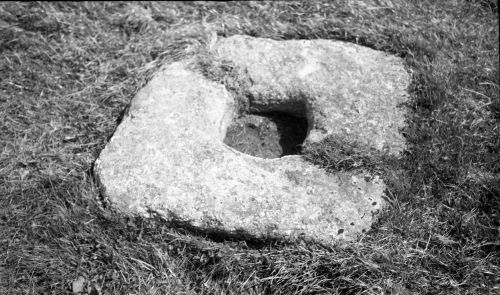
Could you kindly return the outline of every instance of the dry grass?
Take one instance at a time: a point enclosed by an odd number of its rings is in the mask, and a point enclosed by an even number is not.
[[[151,3],[44,3],[0,2],[0,294],[72,294],[73,283],[82,277],[84,294],[500,294],[500,121],[498,23],[498,5],[496,1],[411,1],[370,0],[329,2]],[[355,146],[336,154],[327,142],[308,156],[329,169],[360,169],[383,163],[382,175],[390,185],[391,208],[367,235],[356,241],[328,247],[312,243],[291,243],[284,241],[235,240],[225,241],[216,236],[205,237],[180,229],[159,219],[126,218],[99,205],[99,193],[92,177],[92,164],[115,128],[121,112],[159,65],[200,52],[211,38],[211,30],[221,35],[244,34],[280,39],[315,38],[340,39],[393,53],[403,57],[413,76],[411,109],[405,134],[410,145],[402,160],[395,161],[358,154]],[[329,165],[341,162],[346,155],[355,160],[352,165]]]

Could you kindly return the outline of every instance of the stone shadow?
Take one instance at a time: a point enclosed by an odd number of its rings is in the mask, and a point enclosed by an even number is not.
[[[275,112],[264,112],[248,114],[244,114],[234,120],[228,128],[224,142],[226,144],[241,152],[257,157],[266,158],[278,158],[283,156],[300,154],[302,150],[302,144],[306,137],[308,129],[308,124],[306,118],[297,117],[283,112],[273,111]]]

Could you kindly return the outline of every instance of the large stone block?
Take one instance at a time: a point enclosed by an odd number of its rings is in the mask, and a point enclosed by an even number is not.
[[[368,229],[385,203],[384,196],[385,186],[381,178],[346,172],[331,174],[302,159],[300,155],[292,155],[274,159],[266,159],[246,155],[223,143],[228,128],[236,117],[238,104],[225,86],[209,80],[189,66],[190,60],[165,65],[134,98],[129,110],[96,162],[95,171],[104,196],[117,208],[125,212],[144,214],[154,211],[169,219],[185,222],[201,229],[215,229],[230,233],[243,232],[260,237],[267,236],[303,237],[329,243],[340,238],[351,238]],[[237,36],[216,41],[211,48],[212,55],[228,60],[246,71],[253,84],[248,88],[250,112],[280,111],[307,118],[308,126],[306,142],[316,142],[329,135],[341,136],[396,156],[404,149],[405,143],[398,129],[404,127],[404,110],[398,105],[406,99],[409,76],[398,58],[353,44],[327,40],[310,40],[280,41]]]

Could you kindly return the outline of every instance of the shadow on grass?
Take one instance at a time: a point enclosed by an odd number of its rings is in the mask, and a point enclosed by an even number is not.
[[[167,226],[188,235],[200,236],[218,243],[230,241],[233,242],[245,242],[244,244],[250,249],[261,249],[267,247],[272,244],[282,244],[287,242],[282,238],[269,236],[259,237],[243,229],[239,229],[232,231],[228,231],[218,227],[202,227],[194,226],[190,221],[182,219],[172,212],[169,212],[169,220],[164,219],[155,212],[150,211],[151,217],[159,220]]]

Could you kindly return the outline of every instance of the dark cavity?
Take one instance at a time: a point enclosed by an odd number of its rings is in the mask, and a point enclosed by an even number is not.
[[[278,158],[287,155],[301,154],[302,144],[307,136],[308,126],[306,118],[297,117],[283,112],[267,112],[265,113],[244,114],[234,120],[228,128],[224,142],[226,144],[241,152],[257,157],[264,158]]]

